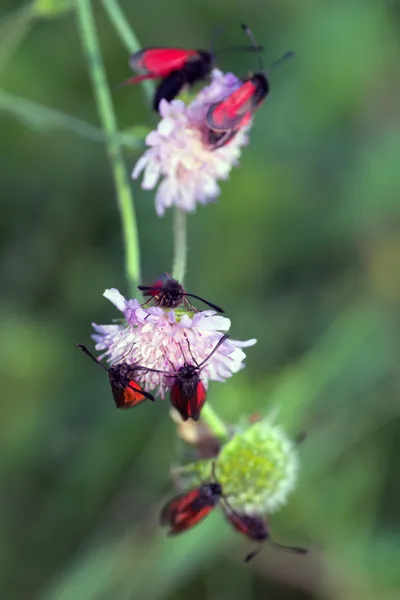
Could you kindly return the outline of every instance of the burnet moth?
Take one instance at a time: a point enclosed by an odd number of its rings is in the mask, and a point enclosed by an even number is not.
[[[213,104],[209,107],[206,117],[206,122],[208,129],[208,141],[210,149],[214,150],[227,144],[238,132],[242,128],[249,124],[254,113],[261,105],[269,92],[269,81],[265,72],[262,68],[261,58],[260,54],[261,48],[257,43],[252,32],[246,25],[241,25],[253,44],[254,50],[258,52],[259,64],[260,71],[243,80],[241,85],[234,91],[221,101]],[[273,65],[275,66],[293,55],[293,52],[288,52]]]
[[[175,535],[188,530],[203,520],[217,505],[220,499],[222,492],[222,488],[218,482],[203,483],[199,487],[175,497],[166,504],[161,511],[160,520],[161,525],[169,527],[168,535]]]
[[[191,351],[189,341],[187,340],[189,351],[195,364],[191,364],[186,361],[182,346],[181,348],[184,359],[184,364],[177,371],[174,366],[175,371],[171,372],[149,368],[146,370],[154,372],[161,373],[173,379],[170,395],[170,401],[173,406],[179,413],[182,419],[185,421],[190,418],[196,421],[199,420],[202,408],[206,400],[206,389],[200,378],[201,371],[205,364],[224,342],[229,338],[229,334],[224,334],[206,358],[198,364]]]
[[[153,109],[157,111],[161,100],[165,98],[168,102],[176,97],[185,85],[192,85],[198,81],[207,77],[213,66],[213,55],[210,51],[204,50],[172,48],[146,48],[135,53],[130,57],[129,65],[133,69],[144,73],[129,79],[124,84],[135,84],[147,79],[162,78],[156,90],[153,102]]]
[[[202,484],[198,487],[174,497],[166,503],[161,512],[160,519],[161,525],[169,527],[168,535],[175,535],[190,529],[202,521],[218,504],[222,505],[225,516],[235,530],[252,540],[261,544],[267,541],[276,548],[300,554],[305,554],[309,551],[303,547],[286,546],[271,540],[267,524],[260,516],[237,512],[230,505],[223,493],[222,486],[215,478],[215,463],[213,463],[212,472],[212,481]],[[263,546],[259,547],[245,556],[245,562],[252,560],[260,551]]]
[[[151,286],[138,285],[138,289],[145,292],[145,296],[152,296],[145,304],[153,300],[158,307],[173,309],[183,303],[187,309],[194,312],[198,312],[198,309],[193,306],[187,297],[195,298],[203,302],[218,312],[222,313],[225,311],[216,305],[196,295],[186,292],[181,284],[176,280],[171,277],[168,273],[165,273]]]
[[[287,551],[300,554],[305,554],[309,551],[305,548],[294,546],[287,546],[276,542],[270,538],[268,526],[266,522],[258,515],[242,513],[235,511],[230,505],[224,497],[224,512],[226,517],[235,530],[252,540],[261,544],[254,550],[245,556],[245,562],[252,560],[262,549],[262,543],[267,541],[276,548]]]
[[[222,486],[216,481],[215,474],[215,462],[212,463],[212,481],[202,484],[198,487],[178,495],[173,498],[165,504],[161,511],[160,518],[161,525],[169,527],[168,535],[175,535],[183,532],[191,528],[203,520],[217,505],[222,495]]]
[[[170,398],[171,403],[181,416],[184,421],[190,418],[196,421],[200,418],[201,411],[206,399],[206,389],[200,379],[200,374],[202,369],[205,364],[218,349],[229,337],[227,334],[222,336],[211,352],[201,363],[197,363],[192,353],[188,342],[189,351],[195,364],[190,364],[185,360],[184,365],[176,372],[174,384],[171,389]]]
[[[125,85],[135,84],[147,79],[161,79],[154,96],[153,103],[153,109],[157,111],[161,100],[163,99],[170,101],[176,97],[185,85],[191,86],[209,75],[214,65],[214,52],[210,50],[171,48],[144,48],[133,54],[130,58],[129,65],[133,70],[142,71],[142,74],[133,77],[125,81]],[[219,50],[218,53],[237,50],[254,51],[254,47],[234,47]]]
[[[109,379],[115,403],[118,409],[127,409],[136,406],[145,400],[150,400],[154,402],[155,398],[149,393],[143,390],[141,386],[135,380],[139,371],[147,371],[147,367],[142,367],[138,365],[130,365],[125,362],[117,363],[108,368],[101,362],[81,343],[76,345],[96,363],[108,372]]]

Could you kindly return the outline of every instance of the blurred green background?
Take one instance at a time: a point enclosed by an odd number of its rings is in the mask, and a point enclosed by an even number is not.
[[[293,435],[305,429],[309,436],[300,449],[302,466],[299,484],[288,505],[270,519],[273,533],[281,541],[306,545],[312,550],[308,557],[291,556],[266,548],[250,566],[241,562],[250,546],[216,514],[186,535],[170,540],[156,526],[161,503],[171,495],[170,466],[179,462],[180,448],[166,402],[124,413],[115,410],[106,377],[74,348],[77,342],[90,344],[91,322],[108,323],[118,314],[102,296],[104,288],[115,287],[126,293],[119,217],[107,155],[99,132],[75,123],[76,133],[57,126],[57,119],[21,98],[56,109],[99,127],[93,95],[73,13],[45,14],[49,8],[69,4],[41,0],[41,17],[28,5],[2,0],[0,17],[1,229],[1,296],[0,313],[2,384],[0,435],[1,492],[0,553],[2,598],[53,600],[201,600],[261,599],[392,600],[400,595],[400,412],[399,407],[400,193],[400,3],[393,0],[248,0],[175,0],[120,3],[143,46],[207,47],[216,27],[225,26],[220,45],[244,44],[239,24],[245,20],[265,47],[264,59],[267,66],[291,48],[297,57],[271,73],[271,93],[257,115],[249,143],[217,202],[189,217],[189,266],[186,288],[223,306],[232,320],[232,336],[237,339],[259,338],[257,346],[248,350],[247,368],[224,385],[212,384],[209,397],[220,414],[230,423],[255,411],[280,407],[278,421]],[[132,182],[140,229],[143,282],[148,282],[172,266],[171,211],[161,220],[155,216],[153,192],[143,192],[138,182]],[[93,5],[111,88],[130,76],[127,52],[98,0]],[[112,93],[120,128],[155,125],[140,87],[132,87]],[[254,55],[234,53],[221,56],[220,66],[241,76],[256,67]],[[141,151],[125,149],[126,165],[130,172]]]

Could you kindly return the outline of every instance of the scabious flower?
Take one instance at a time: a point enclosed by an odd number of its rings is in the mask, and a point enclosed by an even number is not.
[[[155,197],[157,215],[162,216],[167,208],[174,205],[186,211],[194,211],[197,203],[206,204],[216,199],[220,192],[216,180],[227,180],[232,166],[237,166],[242,146],[247,143],[247,127],[241,129],[229,143],[215,150],[210,149],[208,143],[208,130],[205,119],[210,105],[223,99],[235,90],[242,83],[232,74],[213,69],[211,83],[202,90],[191,104],[187,105],[180,100],[174,100],[170,103],[163,99],[158,107],[162,117],[156,130],[147,135],[146,143],[149,148],[137,162],[132,174],[134,180],[144,171],[142,189],[155,189],[161,177],[161,181]]]
[[[130,364],[135,364],[167,372],[170,376],[149,371],[138,375],[138,380],[146,391],[154,391],[163,398],[173,383],[173,374],[187,362],[191,364],[200,363],[207,358],[223,335],[222,331],[228,331],[231,323],[229,319],[218,315],[212,310],[193,313],[176,310],[168,310],[158,307],[143,308],[136,299],[126,300],[117,289],[107,289],[104,294],[124,315],[123,322],[107,325],[92,324],[96,332],[93,337],[96,342],[96,350],[101,352],[100,358],[106,357],[109,363],[113,364],[122,360]],[[226,339],[201,369],[201,379],[206,388],[209,380],[223,381],[244,367],[245,354],[241,348],[254,345],[257,341],[253,339],[243,342]]]
[[[249,514],[269,514],[285,504],[290,493],[295,487],[298,470],[298,458],[296,448],[280,427],[272,425],[269,419],[265,419],[252,425],[243,431],[235,435],[221,449],[218,456],[214,461],[216,476],[222,487],[224,495],[235,510]],[[204,460],[181,467],[177,472],[185,488],[198,485],[199,481],[209,481],[212,468],[212,461]]]

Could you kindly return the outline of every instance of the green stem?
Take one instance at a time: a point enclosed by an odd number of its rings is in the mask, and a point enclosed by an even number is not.
[[[94,21],[90,0],[75,0],[75,5],[82,44],[86,55],[88,69],[92,82],[100,120],[107,138],[106,144],[113,175],[121,218],[124,239],[126,272],[132,295],[136,292],[136,287],[140,279],[140,254],[138,234],[135,211],[130,187],[121,149],[117,140],[118,130],[109,87],[107,81]]]
[[[227,427],[221,418],[217,415],[215,411],[212,407],[209,401],[207,401],[202,410],[201,414],[201,418],[207,425],[216,437],[222,442],[228,441],[229,437],[229,432]]]
[[[185,275],[187,259],[187,216],[185,211],[175,208],[174,217],[174,256],[172,276],[177,279],[182,283]],[[130,53],[133,53],[142,48],[125,17],[118,3],[118,0],[102,0],[106,11],[121,39]],[[229,436],[228,430],[224,423],[217,415],[211,406],[209,402],[202,409],[202,417],[204,421],[218,438],[222,440],[227,440]],[[154,92],[154,87],[153,83],[148,81],[143,86],[147,98],[151,103]]]
[[[109,17],[121,39],[130,54],[134,53],[141,49],[141,46],[134,32],[130,26],[122,10],[118,3],[118,0],[103,0],[103,5]],[[142,83],[142,88],[149,103],[152,104],[154,92],[154,84],[150,81],[146,81]]]
[[[172,276],[183,284],[187,261],[187,215],[185,211],[175,207],[174,214],[173,236],[174,238],[174,255]],[[216,413],[208,400],[202,410],[201,416],[203,420],[214,434],[218,438],[222,441],[227,441],[229,437],[228,429],[222,420]]]
[[[187,217],[186,212],[179,208],[175,207],[174,212],[173,234],[174,238],[174,257],[172,274],[173,278],[177,279],[182,285],[183,283],[186,270],[187,258]]]

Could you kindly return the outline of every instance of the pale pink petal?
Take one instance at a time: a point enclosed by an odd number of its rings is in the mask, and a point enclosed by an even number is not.
[[[214,354],[210,355],[225,331],[229,330],[231,323],[229,319],[216,314],[211,310],[202,311],[192,315],[163,309],[159,307],[142,307],[136,299],[127,301],[116,289],[106,290],[104,295],[124,313],[127,321],[123,323],[104,325],[93,324],[95,332],[92,336],[96,343],[96,350],[112,364],[122,360],[127,362],[167,372],[165,373],[143,372],[138,379],[145,389],[163,397],[169,390],[174,381],[173,375],[185,362],[201,364],[201,379],[206,387],[209,380],[223,381],[244,367],[245,354],[240,348],[254,344],[256,340],[249,340],[244,342],[226,339]]]
[[[126,300],[122,294],[115,288],[110,288],[112,289],[106,289],[103,295],[106,299],[110,300],[121,312],[124,312],[126,304]]]
[[[192,320],[193,322],[193,327],[195,327],[204,330],[216,330],[227,331],[230,329],[231,323],[230,319],[222,316],[217,315],[213,316],[204,316],[204,312],[210,313],[210,311],[202,311],[194,315]]]
[[[257,339],[253,339],[255,338],[249,340],[241,342],[242,341],[235,341],[231,340],[231,342],[235,347],[239,348],[250,347],[256,344],[257,343]]]
[[[173,100],[169,103],[163,99],[159,106],[161,119],[156,130],[146,136],[146,144],[149,148],[136,164],[132,176],[136,179],[144,169],[143,189],[153,189],[161,177],[155,199],[156,211],[159,216],[164,215],[166,209],[174,205],[190,213],[196,209],[197,203],[204,204],[214,201],[220,192],[217,180],[227,179],[233,166],[237,165],[242,146],[248,141],[244,131],[240,131],[227,145],[215,150],[210,150],[207,143],[208,133],[205,118],[210,105],[223,99],[238,87],[241,83],[233,74],[214,69],[211,75],[211,83],[200,92],[188,107],[180,100]]]
[[[156,163],[149,163],[145,170],[144,177],[142,183],[142,189],[147,190],[152,189],[156,186],[161,173],[160,172],[160,165]]]
[[[135,166],[132,173],[132,177],[133,179],[137,179],[140,174],[144,169],[149,162],[150,160],[150,154],[146,153],[141,157],[140,157]]]
[[[156,209],[158,216],[162,216],[165,212],[165,208],[172,206],[174,200],[175,184],[173,180],[167,178],[162,181],[157,191],[155,200],[156,204]]]
[[[175,123],[173,118],[171,117],[164,117],[159,124],[157,129],[159,134],[163,136],[167,136],[171,134],[173,131],[175,127]]]

